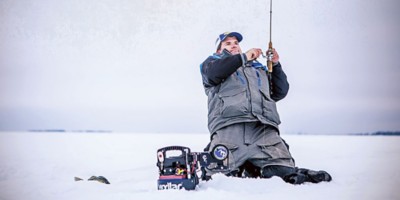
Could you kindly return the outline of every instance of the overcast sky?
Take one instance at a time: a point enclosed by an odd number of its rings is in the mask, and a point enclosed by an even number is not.
[[[207,99],[203,89],[199,69],[200,63],[214,51],[214,42],[219,34],[226,31],[238,31],[245,37],[241,44],[243,50],[255,47],[266,49],[269,37],[269,1],[227,0],[145,0],[1,0],[0,5],[0,131],[20,131],[42,129],[90,130],[104,130],[136,132],[207,132]],[[285,133],[350,133],[400,130],[400,61],[400,25],[399,2],[395,0],[274,0],[272,39],[290,83],[289,95],[277,104],[282,121],[281,130]]]

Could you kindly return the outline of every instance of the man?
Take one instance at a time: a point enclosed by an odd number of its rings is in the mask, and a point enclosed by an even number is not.
[[[312,182],[331,181],[330,175],[323,171],[315,171],[296,168],[294,161],[284,140],[280,137],[279,130],[280,119],[276,107],[276,102],[282,99],[287,95],[289,87],[286,76],[279,61],[279,55],[273,48],[273,71],[269,76],[266,67],[256,60],[262,53],[261,49],[253,48],[243,53],[239,44],[243,38],[241,34],[236,32],[227,32],[219,35],[216,42],[216,53],[206,59],[200,66],[204,88],[208,98],[208,127],[211,134],[211,142],[206,149],[210,149],[219,144],[225,145],[229,150],[229,170],[228,175],[241,177],[245,176],[267,178],[278,176],[287,182],[294,184],[300,184],[307,181]],[[212,175],[213,171],[207,171],[208,176]]]

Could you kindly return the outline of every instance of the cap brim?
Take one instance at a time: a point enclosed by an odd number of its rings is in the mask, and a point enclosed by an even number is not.
[[[232,32],[228,34],[223,38],[223,40],[222,41],[226,39],[228,37],[237,37],[235,38],[239,41],[237,42],[241,42],[243,38],[243,37],[240,33],[236,32]]]

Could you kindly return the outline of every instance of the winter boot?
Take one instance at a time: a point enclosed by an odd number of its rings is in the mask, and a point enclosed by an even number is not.
[[[296,185],[302,184],[307,181],[307,176],[303,175],[305,174],[296,173],[292,173],[292,174],[287,175],[282,178],[285,182],[290,183]]]
[[[332,178],[328,172],[322,170],[318,171],[311,170],[303,168],[296,168],[296,171],[297,173],[305,175],[307,177],[306,181],[308,182],[317,183],[324,181],[329,182],[333,179]]]

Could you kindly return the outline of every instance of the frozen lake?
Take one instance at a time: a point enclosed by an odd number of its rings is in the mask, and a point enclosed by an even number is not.
[[[229,178],[222,175],[215,176],[212,181],[200,183],[196,191],[158,191],[156,185],[158,174],[156,163],[156,149],[171,145],[180,145],[190,147],[192,151],[201,151],[208,142],[209,134],[182,134],[78,133],[0,133],[0,200],[28,199],[33,200],[60,199],[164,199],[168,198],[179,199],[203,200],[207,198],[218,199],[330,199],[400,199],[400,193],[396,189],[400,183],[400,136],[345,136],[301,135],[281,135],[289,143],[291,152],[295,159],[297,166],[314,169],[322,169],[327,171],[333,176],[333,181],[328,183],[324,182],[319,184],[307,184],[295,186],[285,183],[280,178],[264,179],[249,179]],[[112,183],[107,185],[96,182],[86,181],[91,175],[104,176]],[[85,181],[75,182],[73,177],[82,177]]]

